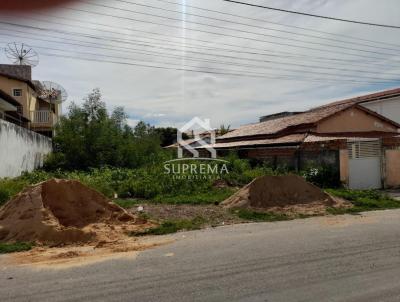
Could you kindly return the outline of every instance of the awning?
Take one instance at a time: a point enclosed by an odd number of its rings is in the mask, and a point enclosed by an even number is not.
[[[17,107],[11,104],[2,98],[0,96],[0,111],[17,111]]]

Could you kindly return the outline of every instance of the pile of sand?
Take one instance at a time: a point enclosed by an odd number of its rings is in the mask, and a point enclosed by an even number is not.
[[[19,241],[55,245],[61,245],[81,243],[93,243],[120,239],[122,233],[130,227],[134,229],[145,221],[140,221],[120,207],[114,204],[103,195],[94,190],[87,187],[78,181],[52,179],[27,188],[3,206],[0,210],[0,242],[14,242]]]
[[[332,205],[334,202],[332,198],[318,187],[306,181],[302,177],[295,175],[287,175],[285,176],[265,176],[257,178],[240,190],[235,194],[221,203],[224,207],[231,208],[267,208],[291,206],[302,204],[317,204]]]

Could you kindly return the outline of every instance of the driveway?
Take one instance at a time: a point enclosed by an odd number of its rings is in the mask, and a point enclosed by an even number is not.
[[[114,259],[89,265],[69,268],[5,267],[0,268],[0,301],[193,301],[266,301],[270,302],[311,301],[400,301],[400,209],[355,215],[313,218],[293,221],[236,225],[172,235],[177,240],[170,244],[142,252],[135,258]]]

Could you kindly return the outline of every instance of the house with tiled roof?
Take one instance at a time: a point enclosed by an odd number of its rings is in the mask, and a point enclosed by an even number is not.
[[[391,115],[396,109],[388,110],[381,102],[388,102],[393,108],[400,109],[400,88],[381,92],[335,102],[302,112],[285,112],[269,116],[262,117],[260,122],[243,126],[218,138],[213,146],[220,156],[230,151],[237,151],[241,157],[267,162],[276,167],[282,165],[299,170],[311,165],[332,165],[340,169],[340,175],[342,182],[354,188],[378,188],[384,186],[400,186],[400,172],[396,171],[385,156],[386,150],[393,163],[400,160],[400,151],[388,151],[396,149],[400,146],[399,135],[400,123],[400,116]],[[397,170],[400,171],[400,165]],[[366,177],[369,174],[373,176]]]

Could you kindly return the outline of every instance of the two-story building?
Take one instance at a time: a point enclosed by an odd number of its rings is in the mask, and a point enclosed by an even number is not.
[[[43,88],[39,81],[33,81],[32,78],[31,66],[21,65],[16,65],[0,64],[0,118],[19,125],[41,134],[51,137],[53,136],[54,127],[61,113],[61,102],[57,102],[51,101],[45,98],[43,92]]]

